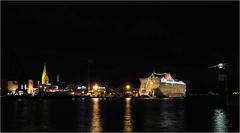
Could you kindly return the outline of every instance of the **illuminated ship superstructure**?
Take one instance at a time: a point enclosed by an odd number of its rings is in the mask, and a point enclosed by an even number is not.
[[[162,74],[157,73],[153,73],[147,78],[140,78],[141,85],[140,86],[139,92],[140,96],[155,97],[185,97],[186,95],[186,85],[183,81],[179,81],[175,79],[172,78],[170,73],[160,73]],[[162,76],[164,77],[159,77]]]

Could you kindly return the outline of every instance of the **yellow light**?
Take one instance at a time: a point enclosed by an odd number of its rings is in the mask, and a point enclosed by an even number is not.
[[[132,87],[130,85],[126,85],[126,89],[130,89]]]
[[[132,99],[130,98],[126,98],[125,97],[126,101],[130,101]]]
[[[94,90],[97,90],[99,87],[96,83],[93,87]]]
[[[99,101],[99,98],[92,98],[92,99],[95,103]]]

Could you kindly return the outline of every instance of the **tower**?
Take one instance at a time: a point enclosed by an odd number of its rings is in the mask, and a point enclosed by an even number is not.
[[[33,92],[33,80],[28,80],[28,94],[32,94]]]
[[[47,74],[46,63],[45,61],[42,75],[42,84],[48,84],[49,79]]]
[[[59,83],[59,73],[57,73],[57,83]]]

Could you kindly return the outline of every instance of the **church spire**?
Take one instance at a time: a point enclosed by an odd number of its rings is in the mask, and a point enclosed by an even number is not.
[[[49,80],[47,73],[46,63],[45,61],[42,75],[42,84],[47,84]]]

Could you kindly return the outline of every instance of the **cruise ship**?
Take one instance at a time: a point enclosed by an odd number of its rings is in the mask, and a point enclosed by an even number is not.
[[[182,81],[178,81],[177,79],[173,79],[170,73],[153,73],[147,78],[140,78],[141,86],[140,84],[139,95],[142,97],[185,97],[186,95],[186,84]]]

